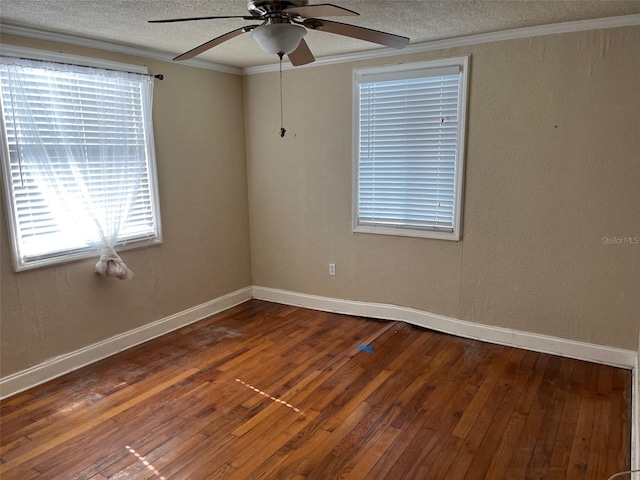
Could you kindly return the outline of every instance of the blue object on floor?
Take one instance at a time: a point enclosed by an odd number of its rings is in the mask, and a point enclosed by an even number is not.
[[[373,354],[373,347],[370,345],[361,345],[357,347],[357,351],[363,351],[370,354]]]

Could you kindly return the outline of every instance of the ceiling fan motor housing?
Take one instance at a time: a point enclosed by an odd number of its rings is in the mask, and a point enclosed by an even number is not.
[[[277,13],[287,8],[306,6],[309,4],[308,0],[248,0],[247,8],[252,15],[260,17],[267,16],[270,14]]]

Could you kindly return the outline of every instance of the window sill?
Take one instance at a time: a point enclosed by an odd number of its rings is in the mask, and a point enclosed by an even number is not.
[[[95,247],[84,248],[39,259],[33,259],[26,262],[21,262],[14,264],[14,269],[16,273],[31,270],[64,264],[95,257],[96,263],[100,256],[100,249]],[[153,239],[148,239],[128,242],[125,244],[115,246],[114,251],[119,252],[149,247],[162,244],[162,238],[155,238]]]
[[[358,225],[353,230],[354,233],[378,234],[383,235],[421,238],[425,238],[441,240],[458,241],[462,240],[458,232],[450,232],[427,230],[405,228],[393,227],[371,226],[366,226]]]

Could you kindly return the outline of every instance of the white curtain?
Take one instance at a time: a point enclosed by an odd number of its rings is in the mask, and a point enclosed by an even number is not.
[[[20,59],[3,60],[9,80],[9,92],[3,91],[3,97],[10,96],[12,108],[20,110],[21,121],[16,124],[16,143],[21,172],[36,177],[47,201],[56,212],[60,228],[67,229],[77,242],[100,249],[100,258],[94,269],[102,275],[126,279],[132,278],[133,274],[114,250],[120,232],[135,205],[141,183],[146,174],[145,149],[145,130],[139,115],[131,115],[132,109],[141,114],[144,121],[149,121],[153,89],[153,78],[149,76],[108,70]]]

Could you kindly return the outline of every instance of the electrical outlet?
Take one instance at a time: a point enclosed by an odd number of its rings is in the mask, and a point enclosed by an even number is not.
[[[336,265],[332,263],[330,263],[329,266],[329,275],[334,276],[336,275]]]

